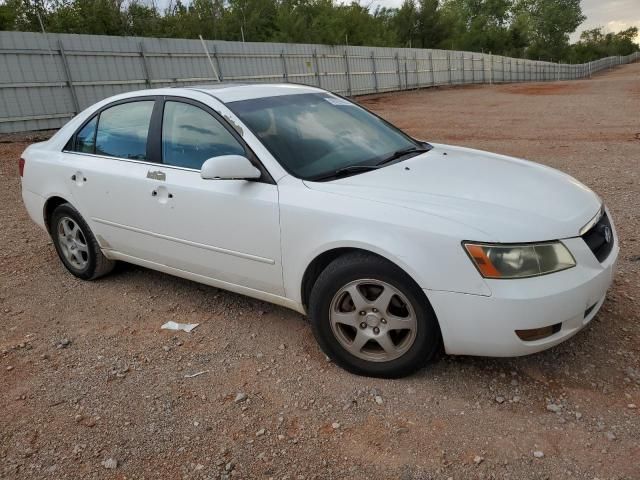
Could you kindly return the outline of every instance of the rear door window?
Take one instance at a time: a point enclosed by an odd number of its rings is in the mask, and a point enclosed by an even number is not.
[[[197,106],[181,102],[167,101],[164,107],[162,127],[162,155],[164,164],[199,170],[207,159],[224,155],[245,155],[245,150],[238,140],[213,116]]]
[[[102,110],[99,116],[95,141],[95,154],[137,160],[147,160],[147,140],[154,104],[153,100],[124,103]]]
[[[72,149],[77,152],[88,153],[95,154],[95,144],[97,120],[97,116],[95,116],[76,134],[75,148]]]

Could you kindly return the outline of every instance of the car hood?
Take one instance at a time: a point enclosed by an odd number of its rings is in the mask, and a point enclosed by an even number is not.
[[[599,211],[601,199],[582,183],[559,171],[533,162],[466,148],[435,144],[434,148],[428,152],[380,169],[328,182],[304,182],[309,188],[330,193],[385,203],[423,212],[473,227],[468,240],[507,242],[522,242],[543,241],[578,236],[580,229]]]

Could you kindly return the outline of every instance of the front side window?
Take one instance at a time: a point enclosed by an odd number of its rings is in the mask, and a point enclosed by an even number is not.
[[[95,153],[100,155],[139,160],[147,160],[147,139],[154,101],[138,101],[116,105],[102,111],[99,116],[95,144]]]
[[[186,103],[171,101],[167,101],[164,108],[162,128],[162,152],[164,164],[199,170],[206,160],[213,157],[225,155],[245,155],[244,149],[235,137],[214,117],[199,107]]]
[[[299,178],[308,179],[320,178],[330,172],[353,166],[374,166],[395,152],[418,147],[414,140],[364,109],[346,100],[323,93],[308,93],[261,98],[232,102],[226,104],[252,131],[287,170]]]

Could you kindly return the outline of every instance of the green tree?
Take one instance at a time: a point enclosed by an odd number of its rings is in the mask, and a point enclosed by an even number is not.
[[[566,59],[570,51],[569,46],[569,37],[585,19],[580,4],[580,0],[521,0],[516,8],[521,15],[526,16],[529,27],[529,35],[530,43],[525,54],[531,59],[553,60]]]
[[[399,46],[406,47],[414,46],[417,40],[418,20],[418,10],[414,0],[403,0],[400,9],[396,11],[395,15],[391,23],[397,33],[396,34]]]
[[[418,41],[415,47],[430,48],[436,48],[442,43],[446,36],[447,32],[441,12],[438,0],[419,0],[419,10],[416,17],[417,22],[416,34]]]

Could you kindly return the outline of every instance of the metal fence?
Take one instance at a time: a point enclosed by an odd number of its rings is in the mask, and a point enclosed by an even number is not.
[[[567,80],[588,77],[595,72],[640,59],[640,52],[624,57],[611,57],[584,64],[574,65],[517,59],[487,54],[442,50],[270,43],[253,43],[129,37],[32,33],[28,32],[0,32],[0,133],[58,128],[77,113],[100,99],[126,91],[167,86],[193,85],[217,82],[216,75],[224,82],[289,82],[313,85],[348,96],[412,89],[440,85]]]

